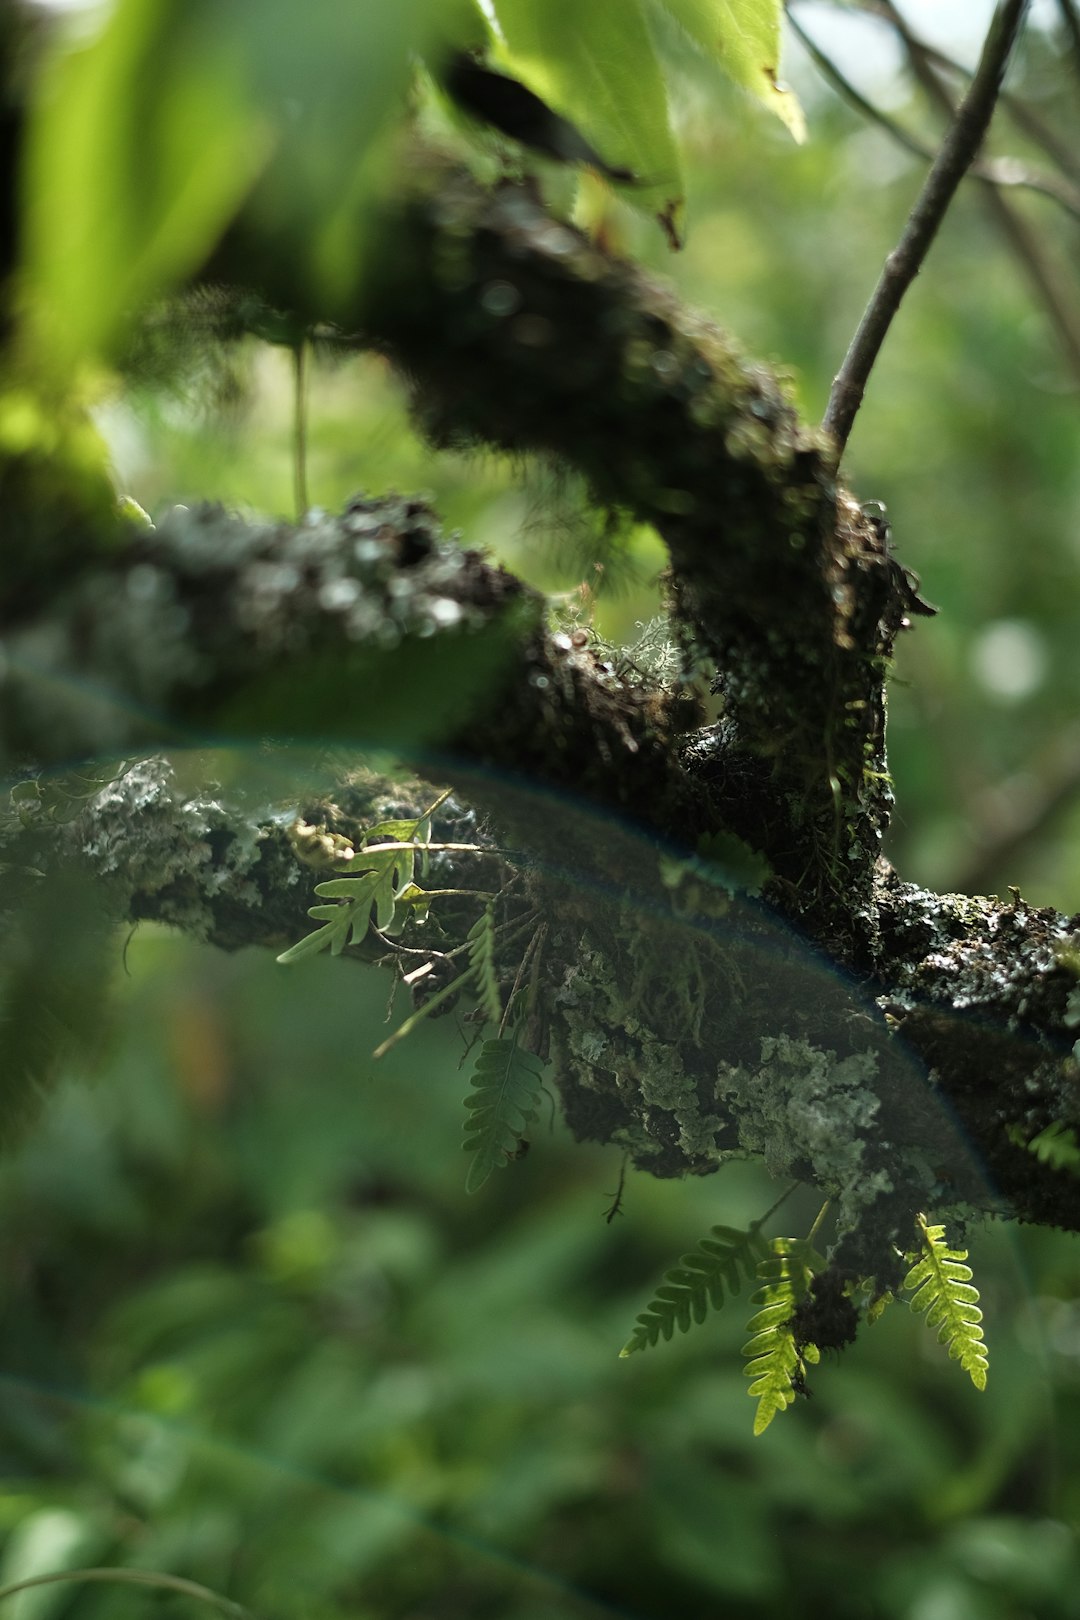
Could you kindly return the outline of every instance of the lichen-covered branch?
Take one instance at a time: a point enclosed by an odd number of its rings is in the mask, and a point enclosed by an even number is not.
[[[283,257],[270,254],[254,220],[239,220],[209,268],[217,279],[255,278],[261,295],[311,321],[334,317],[359,343],[386,349],[414,382],[421,423],[439,441],[481,440],[510,450],[539,449],[564,457],[587,477],[598,499],[653,524],[669,548],[674,606],[691,658],[711,661],[724,696],[728,745],[768,781],[770,858],[824,930],[831,909],[837,934],[853,884],[865,895],[890,803],[884,756],[883,678],[894,638],[913,602],[904,574],[889,554],[886,530],[835,485],[829,445],[800,423],[778,379],[705,318],[681,305],[668,288],[551,217],[530,190],[509,186],[485,193],[466,175],[428,166],[385,220],[379,251],[360,290],[341,308],[317,308]]]
[[[33,582],[23,607],[8,606],[0,684],[0,747],[23,776],[5,813],[0,898],[8,920],[8,994],[60,983],[49,954],[77,890],[99,894],[102,919],[157,917],[216,944],[288,946],[308,930],[317,851],[356,850],[388,799],[344,768],[333,784],[245,800],[207,787],[183,790],[159,763],[141,759],[58,817],[43,767],[194,745],[292,743],[307,749],[391,750],[481,818],[480,852],[445,852],[441,888],[484,894],[546,923],[534,1032],[577,1136],[621,1144],[653,1174],[709,1173],[733,1155],[759,1154],[776,1173],[814,1183],[835,1198],[843,1264],[880,1276],[915,1209],[1001,1210],[1080,1229],[1080,1185],[1027,1149],[1046,1124],[1080,1127],[1075,1040],[1078,922],[1004,902],[931,896],[897,882],[877,853],[890,802],[884,751],[884,679],[894,637],[920,599],[891,553],[884,520],[835,487],[827,453],[800,425],[773,378],[646,276],[605,256],[515,187],[488,197],[458,174],[410,193],[387,224],[385,264],[347,309],[313,312],[294,288],[300,318],[334,315],[407,366],[432,431],[561,452],[585,472],[600,498],[652,521],[669,545],[673,632],[697,674],[707,661],[724,706],[716,725],[697,727],[685,692],[615,666],[580,632],[551,628],[539,598],[479,555],[443,540],[422,502],[363,499],[301,525],[249,523],[211,508],[181,512]],[[261,293],[289,304],[288,264],[255,251],[241,221],[217,268],[248,238],[238,264],[270,264]],[[418,925],[400,947],[436,958],[447,938]],[[469,904],[457,894],[438,926],[461,938]],[[370,958],[399,948],[374,934],[351,952]],[[512,929],[502,936],[500,976],[515,979]],[[415,815],[435,796],[414,784],[407,801]]]

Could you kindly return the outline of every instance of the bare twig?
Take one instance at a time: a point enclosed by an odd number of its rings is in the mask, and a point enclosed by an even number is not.
[[[833,385],[823,425],[842,452],[865,392],[866,384],[889,327],[905,293],[918,272],[962,178],[979,149],[993,113],[1008,60],[1027,11],[1028,0],[1001,0],[989,29],[976,73],[906,224],[901,240],[886,261],[877,285]]]
[[[1072,146],[1061,138],[1024,98],[1004,88],[999,95],[999,108],[1006,111],[1019,130],[1029,137],[1064,174],[1080,181],[1080,157]],[[931,64],[966,82],[972,78],[972,70],[934,45],[912,34],[905,20],[887,0],[861,0],[861,10],[888,23],[904,44],[909,53],[916,51]]]
[[[792,29],[824,77],[849,104],[864,117],[881,128],[899,145],[915,155],[931,163],[935,156],[934,149],[865,97],[809,35],[789,8],[787,15]],[[1042,172],[1015,158],[1001,157],[975,162],[967,172],[968,178],[976,178],[998,187],[1027,189],[1046,196],[1057,203],[1076,218],[1080,220],[1080,189],[1055,175]]]
[[[1080,384],[1080,317],[1077,312],[1075,296],[1065,287],[1036,232],[1009,202],[989,186],[984,191],[986,207],[994,224],[1005,239],[1014,257],[1023,269],[1038,301],[1047,313],[1074,377]],[[875,11],[892,23],[907,50],[913,72],[928,96],[951,118],[954,110],[951,98],[931,64],[932,53],[911,34],[892,0],[874,0]]]

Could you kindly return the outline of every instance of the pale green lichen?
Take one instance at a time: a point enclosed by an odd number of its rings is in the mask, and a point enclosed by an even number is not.
[[[755,1069],[722,1065],[716,1090],[735,1116],[740,1147],[746,1152],[761,1155],[773,1176],[810,1178],[838,1198],[837,1228],[840,1233],[856,1226],[861,1211],[892,1186],[886,1172],[864,1168],[867,1133],[873,1128],[880,1103],[871,1086],[877,1072],[878,1058],[869,1050],[838,1059],[835,1053],[783,1034],[761,1040],[761,1065]]]
[[[719,1157],[717,1137],[725,1128],[723,1120],[716,1114],[703,1114],[695,1081],[686,1072],[684,1064],[675,1049],[654,1037],[644,1035],[641,1042],[642,1064],[639,1083],[641,1099],[646,1106],[660,1108],[672,1114],[679,1125],[678,1146],[690,1159]]]

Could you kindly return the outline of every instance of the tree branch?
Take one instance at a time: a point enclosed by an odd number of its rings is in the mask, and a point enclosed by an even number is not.
[[[918,272],[964,174],[976,156],[990,122],[1008,61],[1026,13],[1028,0],[1001,0],[987,35],[976,73],[921,191],[898,244],[889,257],[832,388],[823,424],[843,453],[871,371],[902,298]]]
[[[895,143],[914,155],[932,163],[936,155],[933,149],[863,95],[809,35],[788,6],[787,13],[790,26],[827,81],[863,117],[885,131]],[[1080,189],[1055,175],[1034,170],[1021,160],[1007,156],[975,161],[966,172],[966,178],[980,179],[996,187],[1026,189],[1050,198],[1075,218],[1080,219]]]
[[[1050,319],[1075,380],[1080,383],[1080,325],[1074,301],[1063,287],[1051,261],[1038,237],[1015,207],[997,191],[988,185],[984,190],[985,205],[992,220],[1025,273],[1038,300]],[[953,102],[930,63],[937,56],[913,36],[891,0],[874,0],[874,11],[890,21],[907,49],[914,74],[930,98],[950,119],[954,114]],[[1018,116],[1018,107],[1014,104],[1014,116]]]

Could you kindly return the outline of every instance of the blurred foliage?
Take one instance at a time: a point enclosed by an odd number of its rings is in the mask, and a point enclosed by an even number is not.
[[[919,1318],[895,1307],[837,1364],[815,1368],[814,1394],[754,1441],[740,1357],[747,1310],[719,1313],[654,1356],[617,1359],[623,1336],[663,1267],[714,1219],[741,1226],[773,1200],[765,1174],[748,1164],[687,1184],[630,1177],[619,1220],[605,1222],[618,1156],[576,1145],[542,1117],[529,1152],[472,1198],[464,1192],[460,1141],[466,1036],[453,1017],[431,1023],[373,1069],[367,1054],[385,1030],[385,982],[339,961],[303,962],[287,973],[256,953],[223,959],[149,929],[134,938],[107,1072],[93,1085],[76,1074],[0,1177],[4,1261],[0,1452],[1,1581],[88,1562],[167,1570],[213,1586],[269,1620],[622,1615],[908,1617],[1067,1618],[1080,1566],[1074,1530],[1080,1511],[1080,1258],[1072,1239],[993,1228],[973,1236],[995,1365],[985,1396],[959,1382]],[[119,1588],[59,1586],[15,1600],[16,1620],[51,1614],[125,1620],[182,1600]],[[812,1213],[797,1206],[785,1220],[805,1230]]]
[[[917,1318],[891,1310],[836,1367],[817,1367],[813,1394],[755,1442],[740,1361],[743,1315],[722,1313],[652,1356],[618,1362],[618,1348],[665,1267],[716,1222],[745,1228],[776,1194],[750,1165],[687,1184],[631,1179],[619,1221],[604,1223],[619,1163],[535,1125],[531,1152],[467,1199],[460,1150],[463,1040],[452,1017],[428,1023],[372,1072],[367,1055],[384,1035],[385,981],[324,959],[284,971],[254,956],[224,959],[145,930],[136,938],[105,1064],[93,1085],[75,1064],[35,1130],[0,1168],[3,1328],[0,1387],[0,1581],[94,1562],[167,1569],[226,1592],[269,1620],[456,1620],[819,1614],[848,1620],[1069,1620],[1080,1575],[1080,1255],[1072,1238],[994,1228],[968,1236],[995,1361],[984,1398],[960,1385]],[[963,191],[882,355],[852,441],[850,474],[861,498],[887,502],[899,552],[943,611],[904,640],[892,692],[891,752],[899,804],[891,851],[903,875],[943,886],[962,881],[1025,806],[1037,829],[982,875],[988,888],[1017,882],[1030,900],[1080,908],[1080,802],[1053,789],[1078,751],[1075,631],[1080,543],[1079,389],[972,188]],[[919,185],[921,165],[825,92],[793,48],[787,68],[810,119],[799,148],[653,9],[669,61],[688,192],[686,252],[673,259],[655,225],[593,182],[543,181],[553,200],[665,275],[759,355],[786,369],[806,415],[816,419],[857,317]],[[563,469],[431,452],[410,429],[405,390],[382,360],[315,352],[309,386],[309,489],[330,509],[355,490],[428,489],[447,522],[625,642],[657,611],[663,555],[654,537],[595,515]],[[197,359],[167,390],[152,370],[108,382],[95,416],[124,490],[148,510],[209,498],[273,513],[292,505],[293,377],[288,350],[248,339]],[[117,195],[110,250],[127,297],[181,272],[200,232],[211,235],[264,150],[210,122],[199,137],[208,180],[182,227],[132,190],[107,147],[79,145],[77,119],[50,125],[37,170],[72,164],[41,228],[64,231],[67,276],[83,271],[101,204],[79,190],[102,173]],[[335,57],[318,129],[346,130],[337,169],[292,146],[295,207],[357,198],[371,179],[356,155],[408,78],[401,39],[425,8],[387,6],[386,56]],[[119,63],[150,152],[172,152],[192,115],[155,25],[178,13],[139,1],[145,51]],[[182,1601],[131,1589],[67,1586],[27,1593],[11,1606],[15,1620],[126,1620]],[[1074,91],[1050,35],[1031,29],[1014,80],[1049,120],[1075,135]],[[1037,197],[1016,200],[1052,253],[1074,276],[1077,227]],[[876,83],[891,112],[929,134],[931,117],[880,56]],[[197,6],[183,26],[226,12],[240,42],[275,39],[263,9]],[[334,270],[357,244],[320,216],[312,263]],[[264,53],[249,95],[274,95],[285,48]],[[81,341],[109,332],[110,312],[88,299]],[[1003,116],[995,149],[1028,153]],[[877,23],[845,12],[842,24],[868,43]],[[317,29],[298,69],[318,72]],[[834,8],[802,6],[809,27]],[[149,256],[130,263],[133,231]]]

